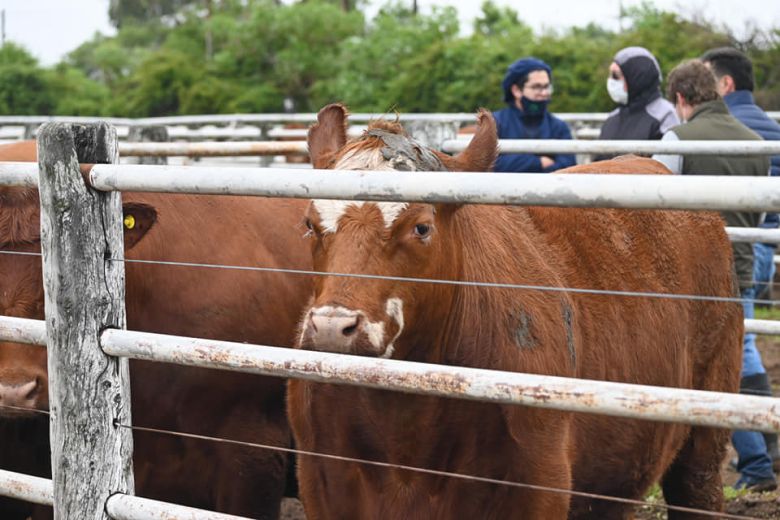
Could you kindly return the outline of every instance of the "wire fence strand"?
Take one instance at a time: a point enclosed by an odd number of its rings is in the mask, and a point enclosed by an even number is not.
[[[115,426],[140,432],[160,434],[183,438],[269,450],[298,455],[309,456],[344,462],[361,464],[388,469],[394,469],[481,483],[528,489],[536,491],[564,494],[585,498],[621,503],[638,507],[648,507],[703,515],[715,518],[722,518],[742,520],[761,520],[755,517],[700,510],[672,505],[584,492],[568,489],[564,489],[470,475],[452,472],[384,462],[309,451],[283,447],[181,432],[145,427],[128,425],[115,421]],[[0,404],[0,408],[48,416],[50,411]]]
[[[390,469],[402,470],[424,474],[488,484],[499,485],[574,496],[598,500],[621,503],[638,507],[648,507],[721,518],[744,520],[761,520],[759,518],[696,509],[672,505],[584,492],[570,489],[564,489],[470,475],[452,472],[357,458],[310,451],[228,439],[223,439],[210,436],[128,425],[116,422],[115,426],[136,431],[174,436],[182,438],[187,438],[268,450],[298,455],[314,457],[337,461],[361,464]]]
[[[326,272],[311,270],[255,266],[244,266],[189,262],[131,259],[108,258],[109,261],[135,264],[156,265],[180,267],[234,270],[241,271],[328,277],[339,277],[376,280],[394,281],[408,283],[420,283],[502,289],[530,290],[589,295],[635,297],[680,300],[735,303],[750,302],[761,305],[774,306],[780,305],[780,301],[753,298],[747,299],[736,297],[729,297],[636,291],[627,291],[600,289],[577,288],[501,282],[484,282],[478,281],[434,279],[357,273]],[[42,253],[6,251],[0,251],[0,254],[6,254],[28,256],[41,256]]]

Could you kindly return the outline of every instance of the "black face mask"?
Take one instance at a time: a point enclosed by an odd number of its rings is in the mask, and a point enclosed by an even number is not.
[[[549,100],[537,101],[533,101],[523,96],[520,100],[521,102],[524,117],[535,118],[541,117],[545,114]]]

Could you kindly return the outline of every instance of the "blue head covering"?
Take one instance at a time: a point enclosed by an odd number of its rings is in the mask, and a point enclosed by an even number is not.
[[[518,60],[508,67],[507,72],[502,82],[502,86],[504,93],[504,100],[508,103],[514,103],[514,98],[511,91],[512,85],[516,84],[521,78],[535,71],[542,70],[546,71],[552,80],[552,69],[543,61],[533,57],[526,57]]]

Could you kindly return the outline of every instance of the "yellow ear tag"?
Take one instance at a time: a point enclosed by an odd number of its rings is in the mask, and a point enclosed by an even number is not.
[[[124,219],[124,226],[128,229],[133,229],[135,226],[136,222],[134,216],[130,215],[126,215]]]

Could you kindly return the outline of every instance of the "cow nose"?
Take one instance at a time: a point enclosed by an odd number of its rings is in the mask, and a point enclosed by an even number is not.
[[[311,341],[314,347],[324,350],[341,351],[347,350],[360,328],[362,317],[358,312],[345,309],[315,309],[310,313],[306,332],[307,339]]]
[[[39,377],[35,377],[32,381],[16,385],[6,384],[0,383],[0,405],[23,408],[35,408],[36,402],[41,386]]]

